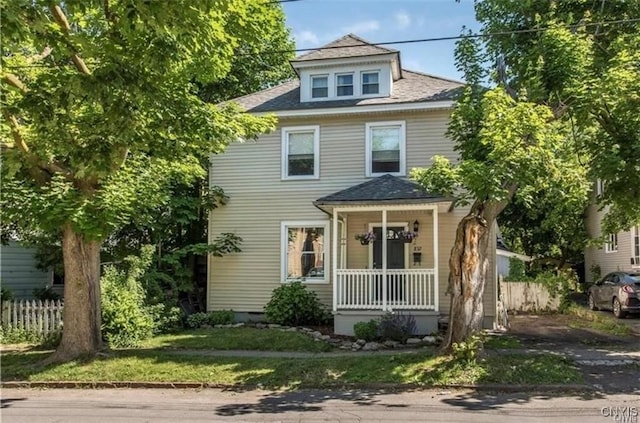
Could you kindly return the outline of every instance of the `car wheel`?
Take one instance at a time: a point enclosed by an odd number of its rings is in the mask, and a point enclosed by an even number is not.
[[[622,310],[621,305],[618,299],[614,297],[613,302],[613,314],[614,314],[616,318],[621,318],[619,319],[626,317],[626,312]]]
[[[598,308],[596,305],[594,297],[592,293],[590,293],[588,297],[588,303],[589,309],[594,311],[599,309]]]

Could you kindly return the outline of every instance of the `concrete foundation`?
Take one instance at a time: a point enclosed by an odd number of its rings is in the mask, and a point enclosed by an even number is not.
[[[373,319],[379,319],[384,313],[379,310],[359,310],[355,311],[338,311],[334,316],[334,333],[340,335],[354,336],[353,325],[358,322],[366,322]],[[402,311],[399,313],[409,314],[415,317],[416,321],[416,329],[414,334],[419,335],[425,335],[437,332],[439,313],[431,311]]]

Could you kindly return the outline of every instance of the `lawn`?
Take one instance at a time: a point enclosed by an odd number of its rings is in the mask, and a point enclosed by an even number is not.
[[[631,327],[617,321],[613,314],[609,315],[604,315],[600,313],[589,310],[576,304],[573,304],[568,307],[564,313],[569,316],[570,322],[569,320],[568,326],[572,328],[583,328],[592,329],[611,335],[624,337],[631,334]]]
[[[245,327],[241,328],[229,328],[199,329],[180,332],[176,334],[170,334],[157,336],[144,342],[141,347],[151,349],[194,349],[227,350],[296,351],[307,352],[322,352],[332,350],[331,346],[325,342],[314,341],[310,336],[296,332],[292,332],[276,329],[260,329]]]
[[[493,383],[555,384],[572,383],[582,380],[579,372],[566,360],[557,356],[531,355],[487,356],[470,365],[457,362],[448,357],[424,353],[393,355],[354,355],[350,357],[307,358],[303,359],[219,357],[184,355],[162,350],[121,350],[94,359],[41,367],[38,363],[47,356],[48,352],[38,351],[2,354],[2,381],[20,380],[37,381],[65,381],[88,382],[106,381],[173,382],[194,382],[238,385],[256,385],[272,388],[326,387],[351,384],[404,383],[423,385],[474,384]]]

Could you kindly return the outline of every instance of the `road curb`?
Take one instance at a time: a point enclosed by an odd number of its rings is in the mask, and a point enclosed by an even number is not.
[[[338,383],[319,386],[301,385],[297,389],[350,389],[399,391],[408,390],[471,390],[483,392],[531,393],[544,392],[561,392],[565,393],[578,392],[593,392],[597,390],[594,386],[581,384],[512,385],[504,384],[460,385],[456,384],[444,385],[401,384],[383,383],[374,384],[370,383],[363,384],[350,383]],[[136,382],[132,381],[114,382],[52,381],[5,381],[0,383],[0,388],[25,388],[32,389],[36,388],[63,389],[120,389],[124,388],[135,389],[226,389],[243,390],[270,389],[261,385],[237,384],[225,384],[202,382]]]

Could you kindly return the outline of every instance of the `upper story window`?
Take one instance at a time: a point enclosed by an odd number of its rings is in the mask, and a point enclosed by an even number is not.
[[[366,123],[366,176],[377,176],[383,174],[391,174],[399,176],[404,176],[406,172],[405,159],[406,155],[405,146],[405,121],[396,121],[392,122]]]
[[[319,176],[319,126],[302,126],[300,127],[290,127],[282,128],[282,179],[317,179]]]
[[[312,86],[312,98],[324,98],[328,97],[328,76],[325,75],[321,76],[311,76]]]
[[[336,77],[336,92],[337,96],[352,96],[354,92],[353,91],[353,74],[337,74]]]
[[[639,258],[640,258],[640,226],[637,226],[633,227],[631,232],[632,240],[632,257]],[[637,265],[640,265],[640,262],[638,262]]]
[[[605,252],[608,253],[613,253],[618,251],[618,238],[617,234],[609,234],[607,243],[605,243]]]
[[[363,95],[379,94],[379,72],[375,72],[364,72],[361,74],[362,90]]]

